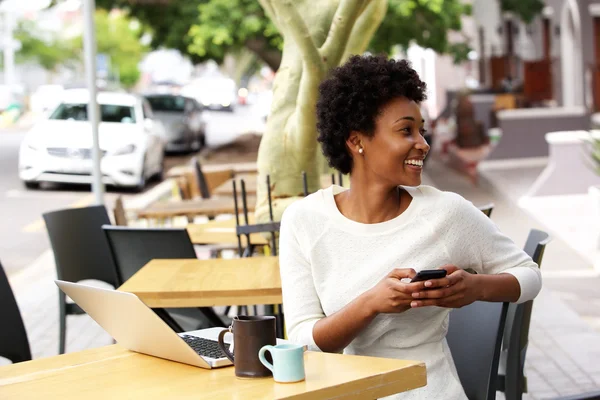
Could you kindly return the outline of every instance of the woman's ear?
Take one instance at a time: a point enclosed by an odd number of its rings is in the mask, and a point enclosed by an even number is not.
[[[364,150],[362,150],[362,140],[361,135],[359,132],[355,131],[351,131],[350,135],[346,141],[346,145],[351,153],[356,156],[361,155]]]

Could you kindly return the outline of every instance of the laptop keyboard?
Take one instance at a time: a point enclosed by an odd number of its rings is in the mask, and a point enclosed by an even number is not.
[[[212,340],[188,335],[183,335],[182,338],[195,352],[201,356],[216,359],[225,358],[226,356],[219,346],[217,341]]]

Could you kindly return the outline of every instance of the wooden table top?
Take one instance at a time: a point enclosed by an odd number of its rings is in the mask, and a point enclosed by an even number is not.
[[[179,216],[189,216],[204,215],[210,217],[222,214],[235,214],[235,209],[233,197],[221,197],[196,200],[185,200],[169,202],[164,202],[156,203],[146,208],[137,211],[138,218],[169,218]],[[255,197],[248,196],[247,201],[248,211],[253,212],[256,202]],[[238,203],[239,211],[243,210],[241,199]]]
[[[236,177],[236,188],[238,195],[241,195],[241,180],[243,179],[245,184],[245,188],[247,195],[256,195],[258,182],[257,181],[256,176],[249,176],[247,175],[242,177]],[[214,190],[213,194],[221,196],[233,196],[233,179],[229,179]],[[266,181],[263,186],[266,188]]]
[[[257,173],[257,162],[249,162],[245,163],[240,163],[218,164],[202,164],[202,172],[210,172],[228,170],[233,170],[236,174],[241,173],[249,174],[253,174]],[[186,174],[193,171],[195,169],[190,165],[179,165],[169,169],[166,174],[166,177],[173,177],[182,176]]]
[[[217,400],[232,399],[294,399],[298,400],[341,399],[374,399],[417,388],[426,385],[426,368],[422,362],[315,352],[305,352],[306,380],[298,383],[278,384],[272,378],[252,379],[236,379],[233,367],[208,370],[128,351],[117,344],[83,351],[0,367],[0,398],[4,400],[53,399],[61,400],[80,399],[213,399]]]
[[[256,195],[258,182],[257,181],[257,175],[247,175],[235,176],[237,190],[238,194],[241,193],[241,185],[240,180],[244,179],[246,191],[247,195]],[[230,179],[217,187],[213,192],[213,194],[221,196],[233,196],[233,179]],[[320,179],[321,183],[321,188],[326,188],[332,185],[331,174],[323,174]],[[266,187],[266,179],[262,184],[265,189]],[[297,179],[301,180],[301,176]],[[338,178],[336,177],[336,183]]]
[[[191,240],[195,244],[205,245],[214,244],[232,244],[237,245],[236,224],[236,220],[233,218],[228,220],[216,221],[210,221],[200,224],[191,224],[187,225],[187,230]],[[255,245],[266,245],[270,242],[260,233],[255,233],[250,235],[251,243]],[[249,215],[249,223],[254,224],[255,222],[253,214]],[[242,245],[246,246],[246,237],[242,235]],[[240,216],[240,223],[244,226],[243,216]]]
[[[121,286],[118,290],[136,294],[145,304],[152,308],[166,308],[266,304],[282,304],[281,285],[278,256],[223,259],[218,258],[205,260],[189,259],[157,259],[149,262]]]

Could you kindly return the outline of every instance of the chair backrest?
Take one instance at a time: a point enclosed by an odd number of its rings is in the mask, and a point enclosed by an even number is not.
[[[123,203],[122,196],[118,196],[115,202],[115,205],[113,210],[115,222],[116,225],[121,226],[127,226],[128,224],[126,214]]]
[[[192,165],[193,165],[197,181],[200,194],[202,198],[206,199],[210,198],[210,192],[206,178],[204,174],[199,160],[197,157],[193,157],[191,161]]]
[[[489,203],[478,207],[480,211],[482,211],[486,216],[491,217],[492,212],[494,207],[494,203]]]
[[[111,252],[116,264],[120,285],[122,284],[152,259],[196,258],[196,254],[188,233],[186,229],[168,228],[135,228],[106,225],[102,227],[108,241]]]
[[[469,400],[491,400],[496,398],[498,368],[503,334],[508,307],[508,303],[487,302],[477,301],[465,307],[451,311],[448,332],[446,338],[452,354],[461,383]]]
[[[525,382],[523,373],[526,353],[528,344],[528,337],[532,313],[533,301],[529,301],[519,304],[511,303],[508,310],[507,321],[505,329],[502,347],[501,362],[501,369],[504,374],[500,376],[503,383],[501,389],[507,394],[507,398],[512,398],[525,391]],[[532,229],[529,234],[524,247],[524,251],[541,267],[543,257],[546,245],[550,240],[549,234],[543,231]]]
[[[105,206],[91,206],[91,207],[67,209],[43,214],[55,260],[58,279],[72,282],[76,282],[87,279],[94,279],[106,282],[114,286],[117,285],[116,268],[105,236],[100,228],[111,223]]]
[[[0,329],[0,356],[8,359],[15,363],[32,360],[31,354],[26,331],[17,303],[4,270],[0,262],[0,321],[2,321],[2,329]]]

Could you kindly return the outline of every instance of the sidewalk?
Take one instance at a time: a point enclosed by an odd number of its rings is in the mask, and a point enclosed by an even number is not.
[[[536,177],[540,169],[528,168],[516,170],[485,170],[478,187],[473,186],[463,177],[431,158],[426,167],[427,174],[423,183],[459,193],[477,205],[495,202],[492,218],[499,228],[521,246],[526,239],[529,229],[536,228],[550,231],[553,238],[546,251],[542,268],[544,279],[544,288],[534,303],[529,346],[526,364],[529,392],[524,399],[544,399],[584,392],[600,388],[600,323],[600,294],[598,273],[593,269],[590,261],[553,230],[561,226],[553,214],[543,216],[544,223],[535,219],[536,214],[518,206],[519,199]],[[52,252],[48,251],[22,273],[10,279],[24,318],[34,358],[56,355],[58,348],[58,290],[52,281],[56,277]],[[69,317],[67,324],[67,352],[111,344],[111,338],[93,321],[86,315]],[[548,209],[556,199],[536,199],[538,209],[544,206]],[[570,199],[563,199],[562,207],[568,206]]]

